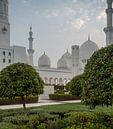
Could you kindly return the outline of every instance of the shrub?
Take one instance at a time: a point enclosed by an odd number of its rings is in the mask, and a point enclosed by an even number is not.
[[[3,122],[1,123],[0,124],[0,129],[17,129],[17,126],[10,123],[7,123]]]
[[[0,98],[0,105],[7,105],[18,104],[22,104],[23,103],[21,99],[22,98],[17,97],[12,99],[7,98],[3,97],[5,98]],[[38,96],[29,96],[25,98],[25,102],[28,103],[34,103],[38,102]]]
[[[3,118],[3,122],[10,123],[17,125],[26,125],[29,121],[29,119],[25,116],[11,116]]]
[[[75,76],[71,81],[66,84],[66,88],[68,92],[69,91],[70,94],[81,97],[82,92],[83,78],[84,77],[83,74],[81,75]]]
[[[49,97],[51,100],[57,100],[61,101],[70,100],[76,100],[80,99],[80,97],[69,94],[50,94]]]
[[[64,94],[65,93],[65,89],[64,91],[65,87],[64,85],[54,85],[54,93],[57,94]]]
[[[42,125],[38,125],[37,128],[38,129],[46,129],[46,125],[42,123],[40,124]]]
[[[17,97],[21,98],[24,110],[25,108],[26,110],[26,105],[25,100],[26,96],[31,96],[29,95],[36,96],[37,96],[43,93],[43,87],[44,83],[42,79],[40,77],[36,70],[31,66],[27,64],[21,63],[14,63],[16,64],[12,64],[8,66],[0,71],[0,97],[16,98]]]
[[[108,106],[113,104],[113,45],[106,47],[101,49],[93,54],[91,58],[89,60],[85,67],[84,74],[85,80],[83,92],[83,96],[82,98],[83,102],[87,105],[90,105],[91,108],[95,108],[95,106],[100,105],[104,106],[104,105]]]

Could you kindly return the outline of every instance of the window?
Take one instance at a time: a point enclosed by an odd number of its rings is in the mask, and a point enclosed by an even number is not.
[[[11,56],[11,52],[9,52],[9,56]]]
[[[3,59],[3,63],[5,63],[5,59]]]
[[[11,63],[11,59],[9,59],[9,63]]]
[[[87,63],[87,60],[86,59],[82,59],[82,63]]]
[[[3,55],[5,55],[5,51],[3,51]]]
[[[80,48],[78,47],[75,49],[78,50]]]

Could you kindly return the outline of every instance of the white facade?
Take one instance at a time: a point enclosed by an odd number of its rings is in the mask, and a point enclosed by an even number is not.
[[[72,72],[69,70],[62,70],[55,68],[43,68],[35,67],[37,71],[38,71],[40,76],[41,76],[45,83],[46,84],[51,85],[56,84],[57,86],[57,84],[61,85],[65,84],[71,80],[72,76]]]
[[[13,57],[14,63],[19,63],[17,62],[23,63],[27,63],[27,57],[26,52],[26,48],[21,46],[14,46],[10,47],[13,49]]]
[[[77,45],[72,46],[72,53],[71,55],[68,51],[62,55],[60,59],[58,60],[57,64],[57,68],[51,68],[51,61],[49,57],[44,53],[43,55],[39,57],[38,64],[38,66],[35,66],[36,70],[37,70],[44,81],[46,85],[51,85],[55,84],[64,85],[68,82],[75,76],[84,72],[84,68],[86,64],[88,59],[92,56],[93,53],[99,49],[97,45],[92,41],[91,41],[89,37],[88,40],[81,45],[80,47]]]
[[[13,49],[0,48],[0,70],[13,63],[14,63],[13,58],[14,52],[13,54]]]

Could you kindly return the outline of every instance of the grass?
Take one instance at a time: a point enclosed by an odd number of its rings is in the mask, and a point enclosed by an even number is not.
[[[25,111],[21,108],[19,109],[8,109],[8,110],[6,109],[0,110],[0,114],[16,113],[18,112],[19,113],[26,112],[31,111],[35,112],[34,111],[38,113],[51,112],[73,112],[73,111],[77,112],[81,112],[85,111],[88,112],[86,111],[95,112],[112,112],[113,110],[113,106],[106,107],[98,106],[94,109],[90,109],[89,106],[85,106],[84,104],[80,103],[69,103],[65,104],[51,105],[40,106],[38,107],[27,108],[27,110]]]
[[[38,110],[48,112],[66,112],[75,111],[79,111],[82,110],[80,111],[89,110],[89,108],[84,105],[80,103],[72,103],[68,104],[70,103],[66,104],[54,105],[49,105],[37,107],[35,110]]]
[[[48,112],[67,112],[74,111],[78,112],[83,111],[90,111],[93,112],[91,111],[102,112],[112,112],[113,110],[113,106],[105,107],[107,106],[101,107],[103,106],[98,106],[94,109],[90,109],[89,106],[85,106],[84,104],[80,103],[69,103],[67,104],[54,105],[50,105],[42,106],[36,108],[32,108],[32,110],[37,110],[43,112],[43,111]]]
[[[98,105],[95,109],[91,110],[88,106],[83,105],[85,104],[79,103],[66,103],[68,104],[64,104],[52,105],[48,105],[36,107],[29,108],[28,107],[26,111],[30,111],[45,112],[63,112],[78,111],[76,112],[81,111],[96,111],[109,112],[113,111],[113,106],[106,107],[104,106],[105,107],[99,106]],[[2,110],[1,108],[0,113],[5,112],[22,112],[20,111],[24,112],[23,111],[22,107],[21,109],[7,109],[9,110],[5,109],[4,111],[4,109]]]

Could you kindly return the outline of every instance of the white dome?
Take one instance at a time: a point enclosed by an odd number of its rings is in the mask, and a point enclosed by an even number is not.
[[[72,58],[71,54],[67,51],[66,53],[61,56],[66,59],[71,59]]]
[[[72,58],[71,54],[67,51],[66,53],[62,55],[61,59],[58,60],[57,64],[57,68],[59,68],[62,69],[60,68],[65,69],[63,68],[67,69],[71,69],[72,65]]]
[[[61,57],[64,58],[67,63],[67,68],[70,69],[72,68],[72,56],[68,51]]]
[[[65,59],[63,58],[62,58],[58,60],[57,64],[57,68],[62,69],[67,69],[68,67],[67,68],[67,63]]]
[[[79,52],[80,56],[80,60],[85,59],[89,59],[92,55],[93,53],[99,49],[96,43],[95,43],[89,39],[81,45],[80,50],[80,54]]]
[[[44,51],[44,54],[41,56],[40,57],[38,61],[38,65],[39,67],[43,67],[50,68],[51,62],[50,63],[50,59],[45,53]]]

